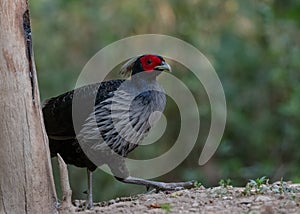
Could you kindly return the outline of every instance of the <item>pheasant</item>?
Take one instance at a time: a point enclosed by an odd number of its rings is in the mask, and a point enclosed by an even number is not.
[[[42,108],[46,131],[48,136],[51,155],[52,158],[59,153],[66,163],[81,167],[87,168],[88,176],[88,194],[86,204],[88,209],[93,207],[92,190],[92,173],[99,166],[106,164],[108,165],[116,179],[122,182],[146,186],[148,190],[150,187],[160,190],[172,190],[184,188],[190,188],[194,186],[194,181],[173,183],[166,183],[147,180],[130,176],[125,164],[125,159],[129,153],[137,147],[147,135],[154,124],[150,119],[154,114],[157,118],[166,106],[166,97],[162,86],[156,81],[156,77],[164,71],[171,71],[171,68],[162,57],[158,55],[146,54],[131,59],[122,66],[119,73],[124,77],[130,77],[126,79],[111,80],[99,83],[87,85],[46,100]],[[74,113],[74,106],[73,102],[75,98],[77,104],[82,104],[93,101],[92,108],[79,108],[80,110]],[[73,123],[75,122],[73,115],[76,115],[76,131]]]

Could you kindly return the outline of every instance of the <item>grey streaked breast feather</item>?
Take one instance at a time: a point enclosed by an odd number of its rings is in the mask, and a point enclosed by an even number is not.
[[[99,156],[103,156],[103,153],[111,153],[113,151],[121,156],[126,157],[128,153],[138,146],[146,136],[151,127],[148,120],[151,114],[156,111],[162,112],[164,109],[166,100],[164,92],[158,83],[157,84],[153,84],[151,88],[144,88],[136,89],[131,85],[125,85],[114,92],[111,92],[110,97],[96,105],[93,113],[91,113],[85,122],[77,137],[78,140],[82,148],[88,153],[96,157]]]

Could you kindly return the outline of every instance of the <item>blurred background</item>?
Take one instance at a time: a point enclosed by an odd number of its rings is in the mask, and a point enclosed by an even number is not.
[[[202,167],[197,164],[200,153],[207,136],[210,123],[210,108],[206,93],[201,84],[190,71],[175,63],[173,74],[181,79],[189,88],[195,97],[199,107],[201,122],[201,128],[197,142],[192,152],[180,166],[156,180],[167,181],[197,180],[207,187],[217,185],[220,179],[230,178],[235,186],[245,185],[248,180],[263,176],[269,177],[271,182],[282,179],[300,183],[300,70],[300,1],[296,0],[245,0],[209,0],[169,0],[165,1],[153,0],[149,1],[131,0],[120,1],[70,0],[31,0],[30,4],[35,58],[40,88],[41,100],[57,95],[74,88],[78,76],[85,64],[97,51],[113,42],[128,36],[149,33],[165,34],[179,38],[198,48],[212,63],[223,85],[227,101],[228,115],[226,129],[221,143],[216,153],[210,161]],[[168,150],[176,140],[180,126],[178,109],[173,101],[169,98],[165,114],[168,120],[167,130],[159,142],[139,148],[132,153],[131,157],[143,159],[157,156]],[[94,201],[108,200],[114,197],[133,195],[146,192],[145,188],[118,182],[114,178],[98,169],[94,174]],[[73,191],[73,198],[85,198],[86,182],[86,170],[70,166],[70,180]],[[55,178],[58,187],[57,161],[53,159]],[[111,78],[117,78],[117,72],[112,72]]]

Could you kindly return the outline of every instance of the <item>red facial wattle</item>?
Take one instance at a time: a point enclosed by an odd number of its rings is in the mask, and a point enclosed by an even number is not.
[[[158,56],[152,55],[146,55],[144,56],[140,59],[142,67],[145,72],[152,72],[156,66],[157,66],[161,65],[162,61]]]

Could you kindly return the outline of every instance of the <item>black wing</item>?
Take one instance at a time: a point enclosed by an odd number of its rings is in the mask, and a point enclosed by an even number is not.
[[[76,137],[73,125],[72,112],[72,104],[74,93],[76,94],[76,100],[79,104],[82,103],[92,102],[97,103],[101,102],[110,97],[112,92],[118,89],[121,84],[124,80],[113,80],[105,82],[84,86],[65,93],[56,97],[51,98],[45,101],[42,109],[43,113],[44,121],[48,137],[55,140],[62,140],[73,139]],[[90,113],[90,110],[82,109],[79,120],[82,124]]]

